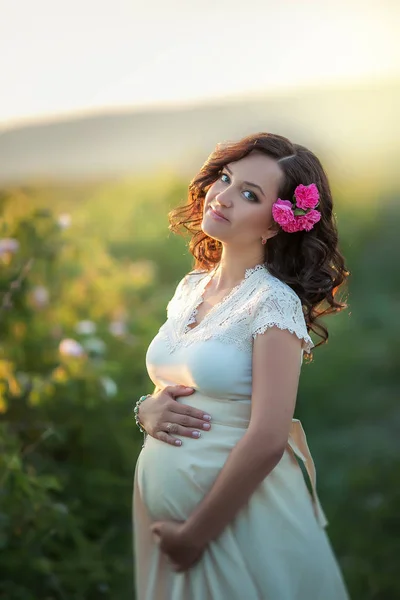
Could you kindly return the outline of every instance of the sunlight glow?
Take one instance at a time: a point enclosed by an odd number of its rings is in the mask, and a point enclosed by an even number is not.
[[[270,0],[249,0],[236,7],[226,0],[214,4],[211,0],[193,1],[188,5],[179,0],[172,0],[166,4],[153,0],[140,7],[131,1],[122,0],[98,2],[94,0],[73,0],[55,3],[50,0],[37,0],[34,4],[24,0],[14,0],[3,13],[0,29],[0,121],[4,124],[27,118],[35,118],[77,111],[97,111],[107,108],[189,103],[228,96],[272,92],[280,89],[394,77],[400,76],[400,54],[397,50],[395,26],[400,20],[400,3],[390,1],[330,0],[282,0],[279,4]]]

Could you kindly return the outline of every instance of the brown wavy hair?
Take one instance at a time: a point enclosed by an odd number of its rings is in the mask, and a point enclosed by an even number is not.
[[[328,329],[317,319],[347,308],[347,303],[337,298],[337,293],[349,274],[344,259],[338,247],[338,236],[331,191],[327,176],[319,159],[307,148],[277,134],[261,132],[247,136],[236,142],[219,143],[189,184],[187,201],[185,205],[176,208],[168,213],[170,231],[179,234],[190,234],[189,250],[194,257],[194,269],[210,270],[220,261],[223,243],[208,236],[201,228],[205,196],[209,188],[219,177],[224,166],[228,163],[240,160],[255,150],[276,160],[284,173],[278,195],[282,199],[292,199],[296,185],[315,183],[319,191],[321,218],[311,231],[288,233],[279,228],[278,233],[267,241],[264,247],[264,263],[270,273],[289,285],[297,294],[302,302],[307,328],[323,338],[315,347],[328,341]]]

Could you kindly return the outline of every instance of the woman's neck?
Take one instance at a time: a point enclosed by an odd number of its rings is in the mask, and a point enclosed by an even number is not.
[[[245,278],[246,270],[252,268],[265,262],[262,256],[252,257],[248,257],[228,255],[227,253],[222,253],[221,258],[216,268],[216,270],[213,276],[215,292],[222,291],[233,287],[239,283]]]

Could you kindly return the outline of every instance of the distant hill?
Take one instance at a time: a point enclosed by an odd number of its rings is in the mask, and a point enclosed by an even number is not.
[[[127,174],[148,173],[161,168],[170,168],[186,175],[191,174],[202,164],[217,142],[237,139],[244,135],[259,131],[269,131],[286,135],[292,140],[309,146],[335,171],[345,177],[361,176],[391,179],[395,176],[400,148],[399,136],[394,134],[398,126],[398,108],[400,104],[400,81],[380,84],[314,89],[237,99],[215,101],[192,106],[119,112],[38,123],[0,130],[0,186],[35,180],[61,181],[106,178]]]

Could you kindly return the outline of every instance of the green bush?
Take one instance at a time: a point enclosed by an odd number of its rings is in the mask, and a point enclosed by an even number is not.
[[[165,316],[165,307],[178,280],[192,265],[183,241],[167,235],[167,209],[184,197],[182,182],[164,177],[154,182],[127,182],[67,190],[27,188],[3,195],[0,206],[3,216],[0,249],[0,597],[9,600],[88,600],[133,598],[131,498],[135,463],[142,441],[132,416],[133,401],[153,388],[145,369],[145,350]],[[400,245],[398,235],[400,215],[395,199],[384,198],[379,206],[365,202],[363,211],[337,208],[343,250],[351,272],[348,297],[349,310],[326,320],[330,335],[328,344],[316,350],[314,361],[303,368],[296,414],[304,424],[317,467],[319,494],[330,524],[327,530],[354,599],[383,600],[400,597],[400,586],[396,573],[400,528],[396,514],[399,498],[397,481],[400,470],[398,432],[399,340],[398,298],[400,275],[396,263]],[[1,243],[5,239],[19,242],[13,249]]]

